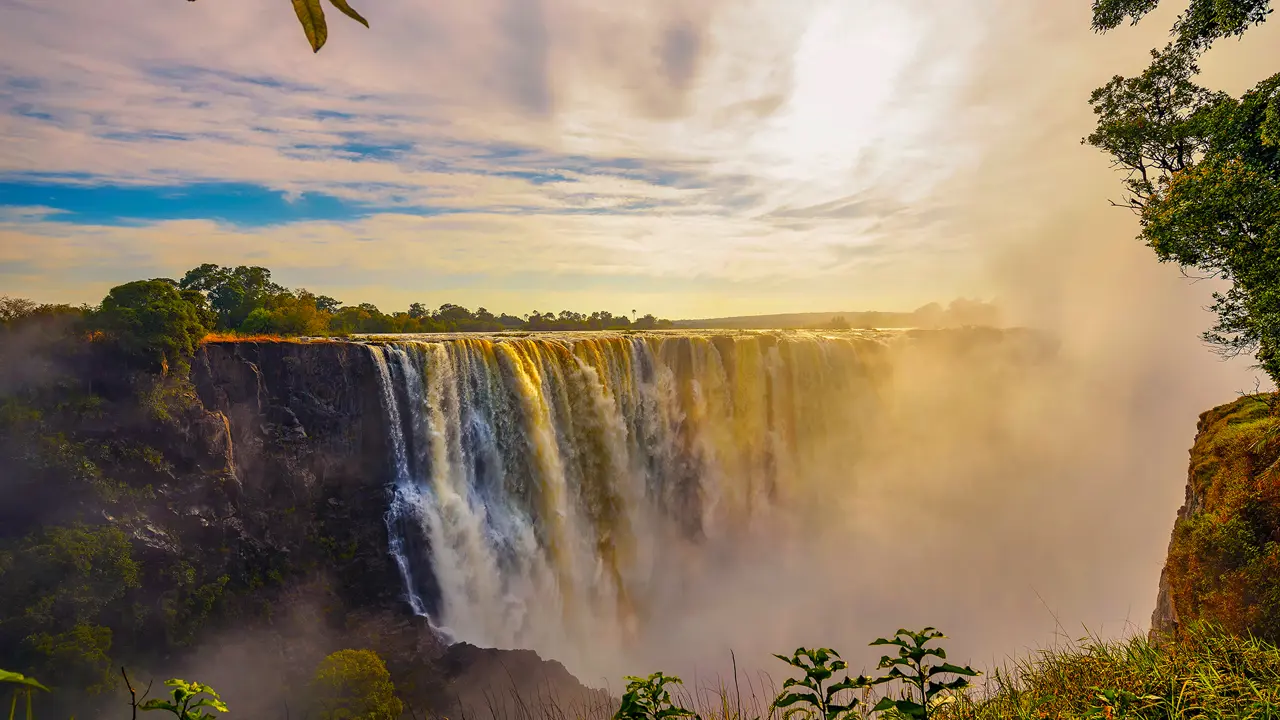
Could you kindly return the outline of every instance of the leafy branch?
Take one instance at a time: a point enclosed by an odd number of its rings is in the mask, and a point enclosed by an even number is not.
[[[322,0],[292,0],[293,7],[308,41],[314,52],[318,52],[327,41],[328,29],[322,4]],[[369,28],[369,23],[363,16],[350,6],[347,0],[328,0],[332,5],[345,15]]]
[[[167,711],[180,720],[212,720],[215,716],[211,713],[205,712],[204,707],[221,712],[228,712],[227,706],[211,687],[197,682],[191,682],[176,678],[165,681],[165,685],[173,688],[171,699],[167,700],[158,698],[146,701],[137,707],[144,711]]]

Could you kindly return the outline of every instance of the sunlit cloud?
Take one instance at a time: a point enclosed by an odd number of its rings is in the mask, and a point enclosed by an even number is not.
[[[496,288],[505,273],[538,271],[667,278],[794,281],[817,274],[881,272],[939,212],[909,201],[965,165],[973,150],[943,140],[945,108],[954,101],[982,26],[964,3],[797,2],[656,2],[605,6],[580,0],[486,0],[462,4],[396,0],[368,10],[374,28],[336,23],[330,44],[318,56],[309,53],[286,6],[268,8],[248,0],[175,4],[11,1],[0,8],[0,192],[6,257],[55,272],[54,256],[106,284],[130,278],[129,268],[102,256],[108,250],[171,273],[215,255],[224,263],[261,262],[281,271],[310,267],[317,237],[354,273],[375,272],[381,263],[429,267]],[[383,288],[377,302],[409,288]]]

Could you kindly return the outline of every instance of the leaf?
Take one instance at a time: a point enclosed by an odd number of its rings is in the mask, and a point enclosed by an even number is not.
[[[799,702],[805,702],[812,703],[813,697],[795,693],[791,693],[779,697],[774,702],[774,707],[787,707],[795,704]]]
[[[844,680],[830,685],[826,690],[826,698],[828,702],[840,691],[858,689],[860,686],[857,680],[850,678]]]
[[[960,667],[949,663],[944,663],[936,666],[930,668],[930,674],[945,673],[950,673],[972,677],[980,675],[981,673],[972,669],[971,667],[967,666]]]
[[[33,678],[30,678],[18,673],[4,670],[0,670],[0,682],[23,685],[31,688],[49,692],[48,688],[44,686]]]
[[[314,52],[318,52],[327,40],[327,26],[320,0],[292,0],[293,6],[309,42]]]
[[[350,6],[346,0],[330,0],[331,3],[344,14],[362,24],[367,28],[369,27],[368,21]]]

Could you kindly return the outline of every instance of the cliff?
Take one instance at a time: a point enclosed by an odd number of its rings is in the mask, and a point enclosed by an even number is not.
[[[1176,636],[1189,622],[1212,622],[1233,633],[1254,635],[1273,642],[1280,641],[1280,395],[1253,395],[1202,413],[1190,461],[1185,500],[1176,518],[1152,620],[1152,638]]]
[[[386,526],[388,462],[387,433],[374,364],[366,347],[348,343],[223,342],[205,344],[193,361],[191,379],[204,410],[221,418],[227,429],[233,520],[247,531],[249,551],[265,560],[300,570],[326,569],[345,601],[356,606],[395,606],[400,582],[387,549]]]
[[[33,674],[54,687],[58,712],[117,712],[119,699],[109,693],[123,663],[137,679],[191,676],[218,688],[240,717],[285,717],[323,656],[346,647],[373,648],[384,658],[402,697],[421,711],[446,708],[473,682],[466,680],[504,662],[501,651],[448,658],[443,640],[404,601],[404,585],[388,544],[387,516],[392,452],[377,364],[367,346],[346,342],[208,342],[184,368],[159,376],[136,372],[105,348],[60,330],[27,345],[1,343],[0,401],[0,493],[10,500],[0,505],[0,654],[5,668]]]

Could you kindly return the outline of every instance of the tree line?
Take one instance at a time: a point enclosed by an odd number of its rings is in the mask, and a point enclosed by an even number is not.
[[[24,299],[0,297],[0,325],[9,326],[25,320],[71,316],[80,317],[90,335],[115,343],[123,353],[151,369],[162,369],[192,353],[209,334],[340,337],[355,334],[529,331],[646,330],[671,328],[672,322],[649,314],[636,317],[604,311],[586,313],[564,310],[557,312],[534,311],[522,316],[495,314],[483,307],[475,311],[449,302],[431,310],[424,303],[413,303],[404,311],[385,313],[372,303],[349,305],[329,296],[283,286],[273,281],[270,269],[257,266],[226,267],[204,263],[186,272],[180,279],[162,278],[134,281],[112,288],[98,306],[40,305]]]

